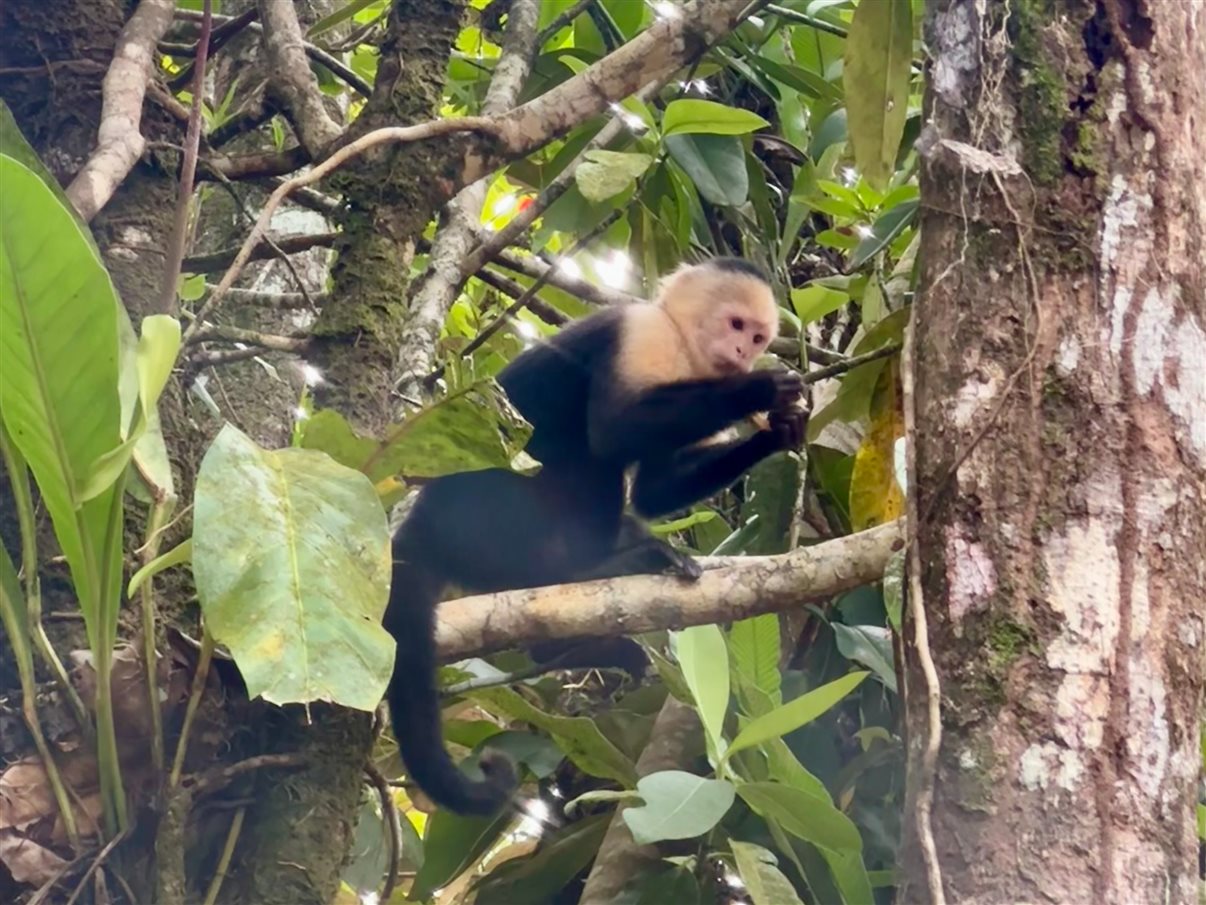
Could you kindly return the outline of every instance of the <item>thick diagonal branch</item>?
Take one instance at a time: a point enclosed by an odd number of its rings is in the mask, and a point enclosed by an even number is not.
[[[445,207],[443,225],[432,242],[427,273],[413,294],[408,322],[399,345],[398,362],[400,396],[412,398],[422,394],[422,379],[435,365],[435,347],[442,324],[463,283],[462,262],[477,242],[481,212],[487,192],[489,177],[483,177],[460,191]],[[482,114],[488,116],[503,113],[514,105],[528,76],[537,47],[539,0],[516,0],[510,8],[502,51],[482,105]]]
[[[280,99],[303,147],[314,159],[339,136],[341,129],[324,107],[323,97],[306,56],[302,32],[293,4],[266,0],[258,0],[259,12],[263,28],[264,47],[272,66],[272,90]]]
[[[606,636],[737,620],[768,612],[776,612],[818,601],[881,578],[891,554],[903,544],[903,521],[899,520],[873,529],[776,556],[736,557],[705,563],[709,567],[698,582],[690,583],[663,576],[635,576],[462,598],[440,605],[438,643],[441,655],[450,658],[477,655],[539,640]]]
[[[66,189],[67,196],[84,221],[89,221],[103,208],[142,154],[145,147],[145,139],[140,130],[142,108],[148,82],[152,76],[153,57],[157,44],[172,22],[174,0],[144,0],[136,9],[121,31],[114,49],[114,58],[102,82],[102,109],[95,150]]]

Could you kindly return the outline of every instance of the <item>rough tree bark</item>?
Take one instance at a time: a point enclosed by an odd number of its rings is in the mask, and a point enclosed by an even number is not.
[[[922,143],[923,263],[913,331],[917,544],[922,599],[911,603],[924,614],[941,698],[926,678],[924,645],[909,647],[910,818],[919,817],[902,855],[906,901],[1194,902],[1198,849],[1193,826],[1203,681],[1206,507],[1206,160],[1200,151],[1206,130],[1206,3],[1042,0],[986,5],[975,0],[930,0],[926,36],[932,57]],[[933,704],[939,704],[942,734],[934,771],[927,762]]]

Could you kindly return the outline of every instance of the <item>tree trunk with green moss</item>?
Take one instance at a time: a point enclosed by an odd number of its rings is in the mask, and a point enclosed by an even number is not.
[[[1197,897],[1196,807],[1203,677],[1206,521],[1206,84],[1206,5],[1187,2],[1137,4],[1120,0],[1031,0],[986,6],[967,0],[932,0],[925,33],[932,57],[922,147],[923,257],[912,339],[916,580],[907,635],[910,767],[904,901],[1194,902]]]

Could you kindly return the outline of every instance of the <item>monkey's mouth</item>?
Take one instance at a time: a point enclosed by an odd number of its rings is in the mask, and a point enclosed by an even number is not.
[[[745,362],[724,358],[716,360],[714,367],[719,376],[731,376],[746,372],[747,368]]]

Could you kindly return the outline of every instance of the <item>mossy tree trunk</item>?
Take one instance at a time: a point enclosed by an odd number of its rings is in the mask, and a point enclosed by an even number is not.
[[[922,148],[923,260],[912,341],[916,554],[921,600],[935,672],[927,682],[926,644],[907,626],[910,767],[904,901],[1193,902],[1197,896],[1196,804],[1206,625],[1206,240],[1206,79],[1206,5],[1188,2],[1134,3],[1123,0],[1031,0],[986,6],[973,0],[929,0],[926,39],[932,55]],[[942,729],[936,760],[927,761],[934,706]]]

